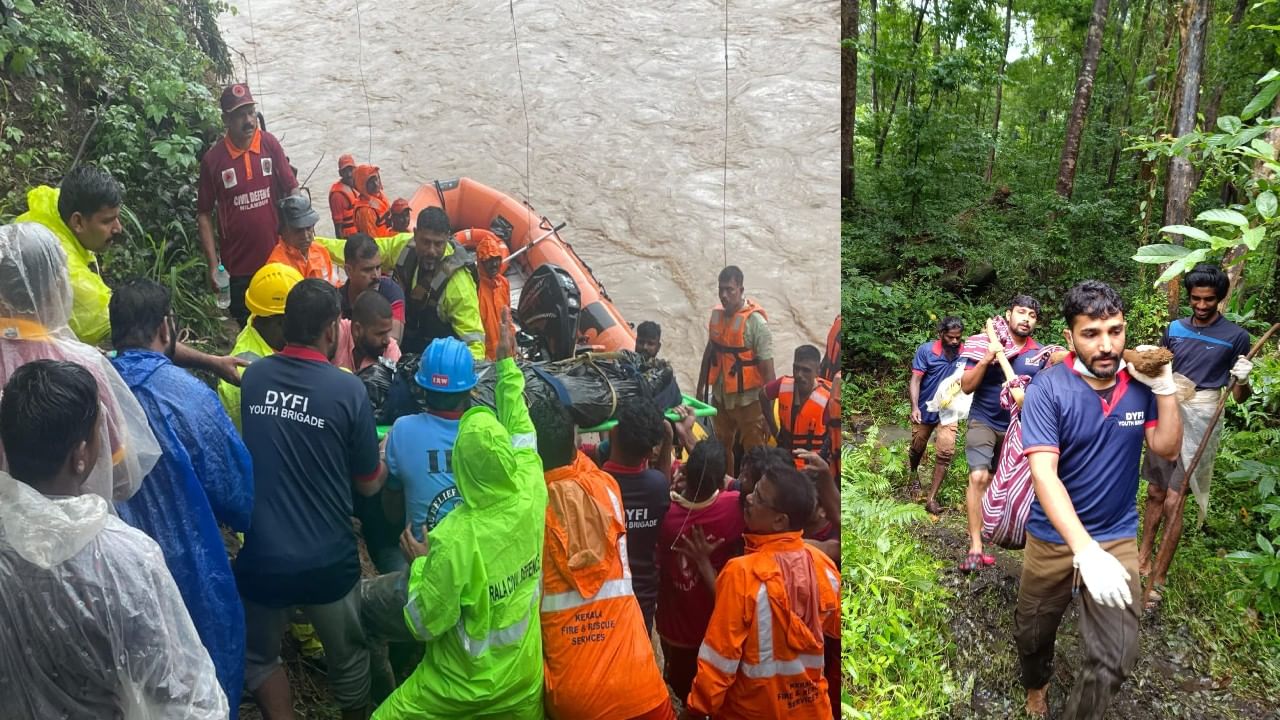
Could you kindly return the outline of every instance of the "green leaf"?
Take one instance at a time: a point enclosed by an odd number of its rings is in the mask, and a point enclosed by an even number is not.
[[[1254,85],[1260,85],[1268,82],[1280,76],[1280,70],[1275,69],[1273,68],[1256,81]]]
[[[1205,242],[1209,242],[1209,235],[1205,232],[1195,227],[1183,225],[1171,225],[1161,228],[1161,232],[1180,235]]]
[[[1250,251],[1255,251],[1265,236],[1266,230],[1265,226],[1261,225],[1246,229],[1239,242],[1248,247]]]
[[[1233,210],[1220,208],[1206,211],[1199,214],[1196,219],[1201,222],[1232,225],[1238,227],[1243,228],[1248,226],[1248,219],[1242,214]]]
[[[1180,245],[1166,244],[1153,244],[1138,248],[1137,253],[1132,257],[1136,262],[1151,264],[1163,264],[1180,260],[1192,251],[1188,248]]]
[[[1217,118],[1217,126],[1224,132],[1230,134],[1234,134],[1241,131],[1242,123],[1239,117],[1227,115]]]
[[[1268,142],[1260,137],[1251,141],[1250,146],[1253,150],[1261,155],[1268,160],[1275,160],[1275,148]]]
[[[1179,260],[1172,262],[1166,270],[1155,282],[1156,287],[1175,278],[1206,258],[1209,251],[1208,249],[1200,249],[1191,252]]]
[[[1256,535],[1256,541],[1259,547],[1263,549],[1268,555],[1275,555],[1275,550],[1270,541],[1259,531]]]
[[[1265,219],[1271,219],[1276,215],[1278,203],[1275,193],[1268,190],[1259,195],[1255,200],[1255,205],[1260,215]]]
[[[1198,133],[1192,132],[1188,132],[1188,133],[1178,138],[1171,148],[1170,150],[1170,154],[1175,156],[1180,155],[1185,148],[1189,144],[1198,137]]]
[[[1255,116],[1260,112],[1271,105],[1277,94],[1280,94],[1280,76],[1269,81],[1250,101],[1241,113],[1240,117],[1244,120],[1249,120]]]

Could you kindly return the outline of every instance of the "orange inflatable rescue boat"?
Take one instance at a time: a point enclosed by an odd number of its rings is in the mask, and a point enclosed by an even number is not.
[[[581,307],[578,318],[579,343],[607,351],[624,349],[635,350],[635,334],[588,266],[559,234],[555,226],[526,203],[469,178],[464,177],[421,185],[409,200],[413,219],[426,207],[438,207],[445,211],[454,230],[482,229],[491,231],[505,242],[511,255],[507,275],[511,283],[511,307],[517,307],[523,282],[538,268],[548,264],[558,266],[570,275],[578,287]]]

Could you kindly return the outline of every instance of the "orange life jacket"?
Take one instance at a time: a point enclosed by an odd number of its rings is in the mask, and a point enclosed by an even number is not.
[[[764,535],[744,534],[747,554],[730,560],[717,578],[715,606],[699,652],[697,673],[686,706],[696,713],[721,718],[786,718],[790,720],[830,720],[832,712],[824,670],[824,636],[839,638],[839,572],[829,557],[803,541],[800,531]]]
[[[347,237],[356,232],[355,217],[355,209],[358,199],[356,191],[341,181],[332,184],[329,193],[329,206],[337,237]]]
[[[730,316],[720,304],[713,309],[708,328],[714,354],[707,382],[709,386],[714,385],[720,376],[724,374],[724,390],[726,394],[750,391],[761,387],[763,382],[753,350],[745,346],[745,335],[747,320],[753,313],[758,313],[767,320],[767,315],[762,307],[747,299],[742,308]]]
[[[842,351],[841,340],[842,317],[838,314],[835,319],[827,337],[825,352],[819,372],[820,376],[830,382],[841,369],[842,364],[841,355]]]
[[[491,257],[502,257],[502,262],[496,277],[489,277],[483,269],[478,269],[478,278],[477,287],[479,298],[479,310],[485,333],[486,358],[491,361],[496,360],[496,350],[501,327],[501,312],[503,308],[510,308],[510,282],[505,276],[507,265],[506,258],[508,254],[506,246],[498,237],[489,231],[477,230],[475,235],[480,238],[476,251],[478,264]],[[455,233],[455,239],[462,243],[461,235],[467,232],[467,239],[472,239],[471,230]]]
[[[306,256],[279,237],[277,242],[268,258],[267,263],[280,263],[295,268],[305,278],[316,278],[324,280],[335,287],[339,285],[339,281],[329,253],[323,246],[318,243],[313,242],[310,246]]]
[[[505,243],[495,234],[487,229],[479,228],[468,228],[454,232],[454,239],[462,246],[474,252],[478,249],[479,245],[490,238],[505,247]]]
[[[388,237],[396,234],[391,225],[390,202],[382,190],[372,196],[360,188],[366,188],[368,180],[378,174],[378,167],[369,165],[360,165],[356,167],[355,176],[357,191],[357,198],[353,211],[355,225],[358,231],[374,237]]]
[[[549,471],[544,475],[548,485],[541,608],[544,660],[545,703],[549,717],[559,719],[596,718],[626,719],[642,715],[669,701],[668,692],[657,665],[638,602],[633,593],[625,538],[625,516],[617,482],[580,452],[571,465]]]
[[[841,473],[842,432],[841,391],[841,373],[837,372],[831,386],[830,399],[828,405],[828,425],[830,456],[829,460],[836,482],[840,483]]]
[[[784,376],[780,382],[778,397],[778,415],[780,435],[779,446],[789,450],[797,449],[818,452],[829,448],[829,432],[831,384],[821,378],[816,378],[815,386],[803,406],[795,410],[795,400],[794,377]],[[797,460],[797,468],[804,464]]]

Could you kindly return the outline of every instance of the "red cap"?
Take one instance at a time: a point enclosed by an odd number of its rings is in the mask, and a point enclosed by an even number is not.
[[[352,154],[343,154],[338,159],[338,166],[339,172],[348,167],[354,168],[356,164]]]
[[[237,83],[228,86],[223,90],[220,101],[221,109],[223,113],[229,113],[245,105],[255,104],[255,101],[250,92],[248,85],[243,83]]]
[[[403,198],[397,198],[392,204],[390,210],[391,213],[398,213],[410,209],[409,202]]]

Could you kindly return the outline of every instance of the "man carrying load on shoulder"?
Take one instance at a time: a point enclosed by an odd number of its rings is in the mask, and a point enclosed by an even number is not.
[[[1181,405],[1186,425],[1180,454],[1171,462],[1148,452],[1143,463],[1142,476],[1149,482],[1138,570],[1144,577],[1152,572],[1151,560],[1156,536],[1163,523],[1164,533],[1147,600],[1153,609],[1160,603],[1168,569],[1178,545],[1183,528],[1181,510],[1188,487],[1185,470],[1203,442],[1206,446],[1191,480],[1201,519],[1207,510],[1209,488],[1223,421],[1221,415],[1213,427],[1208,426],[1224,390],[1233,380],[1232,395],[1236,403],[1243,402],[1251,394],[1248,378],[1253,366],[1246,356],[1251,341],[1247,331],[1224,318],[1217,308],[1228,292],[1229,279],[1220,266],[1202,262],[1183,277],[1193,316],[1173,321],[1166,329],[1160,344],[1174,353],[1172,368],[1195,383],[1196,395]]]
[[[475,257],[453,240],[448,218],[441,208],[429,207],[419,213],[411,246],[403,248],[397,260],[393,277],[407,295],[404,337],[400,347],[404,353],[421,353],[432,340],[442,337],[455,337],[465,342],[476,360],[485,360],[485,330],[480,316]]]
[[[909,389],[912,406],[910,419],[912,431],[909,459],[910,488],[913,493],[919,489],[918,468],[925,455],[930,436],[937,432],[935,443],[935,463],[932,481],[925,504],[927,512],[937,515],[943,511],[934,500],[954,456],[958,427],[957,423],[940,424],[941,418],[938,413],[929,411],[925,404],[933,398],[944,381],[954,373],[958,367],[964,367],[964,361],[958,358],[963,336],[963,323],[959,317],[947,316],[940,321],[938,328],[938,339],[919,345],[912,361]]]
[[[1144,442],[1151,453],[1174,459],[1182,440],[1182,423],[1177,404],[1171,366],[1165,365],[1158,376],[1145,376],[1121,360],[1127,335],[1123,301],[1111,287],[1097,281],[1084,281],[1069,290],[1064,300],[1065,338],[1072,353],[1064,361],[1038,374],[1026,391],[1022,414],[1022,436],[1035,490],[1026,527],[1026,544],[1014,629],[1028,714],[1047,717],[1046,687],[1052,677],[1055,640],[1061,619],[1081,583],[1084,587],[1079,624],[1084,658],[1062,718],[1101,718],[1138,657],[1139,611],[1134,602],[1139,592],[1136,501],[1138,470]]]
[[[970,470],[966,498],[970,544],[967,554],[959,568],[966,573],[995,564],[995,558],[983,552],[982,533],[982,499],[992,479],[1011,418],[1010,411],[1000,406],[1000,392],[1006,380],[1002,367],[997,358],[1003,352],[1007,357],[1010,350],[990,341],[985,331],[969,337],[960,351],[966,362],[966,369],[961,381],[961,391],[973,394],[966,434],[965,454]],[[1014,346],[1008,360],[1016,376],[1035,376],[1042,366],[1031,361],[1041,347],[1031,336],[1038,322],[1040,306],[1037,300],[1026,295],[1018,295],[1011,300],[1005,317]]]
[[[376,720],[435,718],[508,718],[532,720],[543,717],[543,639],[538,620],[547,498],[535,430],[523,395],[524,377],[512,357],[514,339],[509,313],[504,313],[496,367],[495,410],[473,406],[462,414],[452,452],[453,476],[461,501],[432,527],[430,516],[419,525],[415,509],[400,542],[411,559],[404,621],[417,639],[425,643],[425,656],[415,672],[373,715]],[[440,357],[426,360],[452,374],[433,373],[427,385],[448,391],[456,408],[466,408],[470,368],[471,356],[455,339],[432,343]],[[403,417],[392,431],[405,436],[419,416],[406,425]],[[413,468],[397,465],[398,472],[427,470],[413,458]]]

